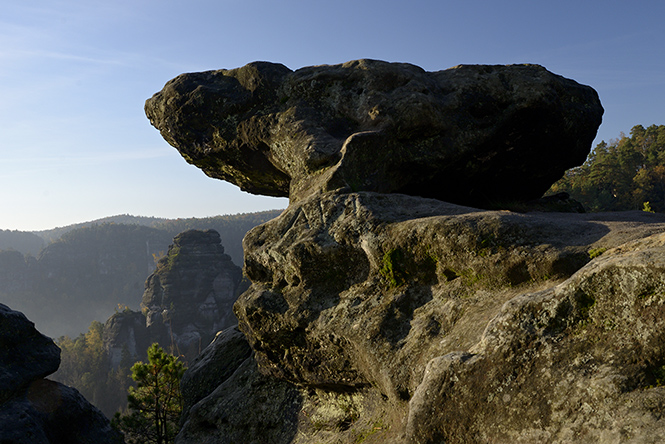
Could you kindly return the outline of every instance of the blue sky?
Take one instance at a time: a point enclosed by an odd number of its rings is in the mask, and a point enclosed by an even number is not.
[[[208,178],[165,143],[143,114],[143,103],[170,79],[183,72],[238,67],[255,60],[279,61],[292,69],[319,64],[335,64],[363,57],[413,63],[433,72],[460,64],[538,63],[556,73],[596,88],[606,112],[596,142],[613,139],[637,125],[665,124],[665,2],[641,1],[439,1],[345,0],[334,1],[258,0],[105,0],[0,0],[0,229],[40,230],[117,214],[169,217],[200,217],[286,207],[286,200],[250,195],[225,182]]]

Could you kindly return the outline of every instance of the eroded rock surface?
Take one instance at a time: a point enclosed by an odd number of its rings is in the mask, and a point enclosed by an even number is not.
[[[625,442],[656,443],[665,440],[665,285],[665,232],[622,245],[603,254],[562,284],[542,291],[524,294],[509,300],[487,326],[478,344],[467,351],[447,354],[431,360],[411,401],[407,433],[408,443],[429,443],[441,438],[444,442],[507,442],[522,443],[545,442]]]
[[[184,74],[168,82],[165,87],[146,102],[146,112],[151,122],[188,162],[195,164],[211,177],[226,180],[251,193],[289,197],[294,202],[312,193],[329,190],[393,192],[435,198],[453,203],[492,208],[510,202],[537,199],[568,169],[584,162],[601,121],[603,110],[595,90],[534,65],[465,65],[430,73],[414,65],[361,59],[340,65],[307,67],[294,71],[276,63],[256,62],[237,69]]]
[[[187,371],[181,382],[184,400],[183,427],[176,441],[181,444],[198,444],[203,442],[261,444],[268,442],[276,444],[289,444],[298,432],[298,424],[302,401],[301,390],[290,382],[266,376],[259,371],[250,347],[243,335],[233,327],[220,333],[213,342]]]
[[[53,341],[37,331],[32,323],[22,314],[0,303],[0,442],[10,444],[122,444],[122,437],[112,430],[108,419],[73,388],[43,378],[56,371],[60,363],[60,351]]]
[[[208,345],[218,332],[237,323],[232,307],[238,295],[247,286],[242,281],[242,271],[224,251],[219,233],[214,230],[188,230],[176,236],[166,255],[160,260],[155,271],[148,277],[142,301],[142,312],[125,311],[117,313],[107,320],[105,327],[104,342],[114,369],[121,362],[123,354],[142,359],[148,347],[155,342],[190,362]]]
[[[241,269],[232,262],[230,256],[225,254],[219,234],[213,230],[190,230],[176,236],[167,254],[159,263],[157,269],[146,281],[146,288],[141,305],[146,312],[148,330],[154,330],[153,336],[163,337],[166,344],[169,338],[177,344],[178,351],[191,359],[197,356],[220,330],[235,324],[232,307],[237,297],[242,275]]]
[[[60,350],[53,341],[36,330],[35,326],[22,313],[15,311],[0,303],[0,402],[4,402],[16,392],[24,390],[31,382],[54,373],[60,365]]]
[[[291,405],[283,414],[298,418],[285,442],[302,443],[375,442],[379,443],[578,442],[627,441],[629,436],[645,438],[643,442],[658,442],[665,429],[658,412],[665,403],[665,352],[662,321],[665,308],[665,275],[658,259],[665,256],[665,217],[641,212],[593,214],[534,213],[520,214],[507,211],[485,211],[422,198],[371,193],[316,196],[289,207],[281,216],[251,231],[245,239],[247,273],[253,283],[234,305],[241,327],[253,349],[263,378],[297,387],[297,401],[270,399],[271,405]],[[193,407],[185,431],[209,429],[214,442],[227,443],[220,431],[229,425],[221,417],[203,413],[213,408],[243,409],[252,391],[233,392],[227,382],[225,390],[213,390]]]

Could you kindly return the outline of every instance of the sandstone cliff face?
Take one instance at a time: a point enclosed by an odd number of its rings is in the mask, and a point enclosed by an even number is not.
[[[122,438],[111,429],[108,419],[78,393],[75,389],[43,378],[56,371],[60,363],[60,351],[53,341],[39,333],[24,315],[0,303],[0,442],[10,444],[122,444]]]
[[[246,341],[233,330],[224,331],[186,375],[182,388],[188,395],[187,413],[177,443],[371,443],[659,442],[665,439],[665,341],[663,325],[665,305],[665,216],[643,213],[585,214],[491,211],[444,202],[488,205],[492,200],[537,198],[544,183],[553,181],[567,162],[580,163],[588,151],[603,110],[593,90],[551,75],[536,67],[468,67],[432,74],[444,92],[421,88],[428,76],[414,67],[362,61],[331,67],[312,67],[295,72],[270,64],[178,77],[146,104],[148,115],[169,142],[210,175],[228,180],[254,192],[289,193],[291,204],[279,217],[251,230],[245,238],[245,272],[253,283],[233,306]],[[534,145],[548,147],[544,164],[532,163]],[[331,125],[330,116],[355,116],[348,127]],[[520,167],[538,171],[513,181]],[[547,140],[551,135],[561,142],[562,151],[554,150]],[[256,164],[258,177],[237,172]],[[428,155],[439,150],[451,155],[435,161]],[[386,107],[387,96],[404,106]],[[293,112],[292,126],[286,125],[288,112]],[[447,115],[437,113],[454,102]],[[276,105],[266,113],[263,103]],[[421,145],[423,135],[432,143]]]
[[[219,233],[213,230],[188,230],[176,236],[166,255],[160,260],[154,273],[148,277],[142,303],[142,312],[123,311],[112,316],[105,324],[104,343],[109,353],[112,366],[117,367],[124,352],[143,359],[146,350],[155,341],[166,349],[191,361],[208,345],[218,331],[233,325],[237,322],[231,308],[242,290],[242,270],[224,252]]]
[[[190,230],[176,236],[167,254],[158,264],[157,270],[146,280],[146,288],[141,305],[146,316],[148,329],[163,339],[163,344],[174,343],[179,353],[193,359],[209,343],[218,331],[235,323],[231,305],[235,302],[242,275],[241,269],[234,264],[229,256],[224,253],[219,234],[213,230]]]

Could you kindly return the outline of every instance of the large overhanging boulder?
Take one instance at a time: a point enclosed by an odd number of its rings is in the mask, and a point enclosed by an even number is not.
[[[289,197],[293,203],[315,192],[335,190],[409,194],[480,207],[497,207],[505,203],[539,198],[568,169],[585,161],[604,112],[595,90],[552,73],[538,65],[465,65],[430,73],[414,65],[361,59],[339,65],[308,67],[293,71],[280,64],[256,61],[241,68],[179,75],[146,102],[146,112],[152,124],[186,159],[212,177],[230,181],[249,193]]]

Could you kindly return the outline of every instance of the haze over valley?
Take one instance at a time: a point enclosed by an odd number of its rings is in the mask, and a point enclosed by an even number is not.
[[[104,322],[110,315],[127,307],[138,311],[147,277],[155,269],[157,261],[165,255],[176,234],[191,229],[214,229],[220,233],[225,251],[238,266],[242,266],[242,238],[249,229],[278,215],[279,210],[197,219],[180,219],[174,220],[123,215],[39,232],[0,230],[0,302],[22,312],[35,323],[38,330],[50,337],[57,338],[64,335],[75,337],[87,331],[92,321]]]

